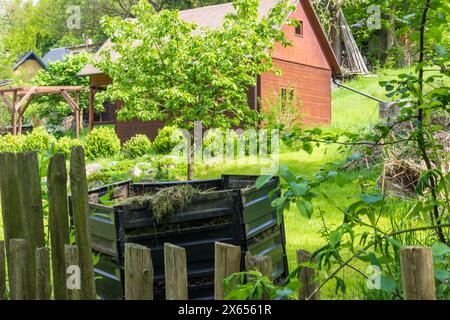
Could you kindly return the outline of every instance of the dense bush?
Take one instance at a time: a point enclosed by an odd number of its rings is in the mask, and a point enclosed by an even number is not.
[[[151,143],[147,136],[138,134],[138,135],[134,136],[123,145],[123,150],[126,155],[131,158],[137,158],[149,153],[151,149]]]
[[[19,135],[15,136],[9,133],[4,136],[0,136],[0,152],[18,152],[22,151],[23,147],[23,136]]]
[[[85,150],[86,156],[90,159],[94,159],[113,156],[120,152],[120,141],[118,137],[113,128],[105,127],[100,127],[93,129],[87,138],[85,146]]]
[[[30,133],[26,134],[23,138],[24,139],[23,144],[23,151],[34,151],[43,152],[49,150],[52,144],[56,143],[56,139],[52,135],[47,132],[45,128],[36,128]]]
[[[173,139],[173,136],[176,135],[177,128],[172,126],[166,126],[158,131],[158,135],[155,139],[153,143],[153,149],[159,154],[167,155],[167,154],[171,153],[175,146],[177,146],[180,141],[182,141],[182,137],[180,136],[178,140],[177,139]]]
[[[55,147],[55,151],[58,153],[63,153],[67,159],[70,155],[72,147],[82,145],[81,141],[77,139],[73,139],[70,137],[64,136],[57,141]]]

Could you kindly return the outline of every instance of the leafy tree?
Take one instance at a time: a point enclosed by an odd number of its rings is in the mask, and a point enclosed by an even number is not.
[[[80,95],[79,106],[83,109],[88,109],[88,92],[89,80],[84,77],[78,77],[77,74],[90,60],[90,56],[84,52],[77,55],[70,55],[66,57],[65,61],[61,61],[50,63],[47,69],[39,71],[35,79],[36,85],[43,86],[82,86],[86,88]],[[51,124],[60,124],[63,119],[67,116],[73,114],[73,110],[61,96],[56,95],[46,95],[37,97],[30,108],[28,115],[34,115],[40,118],[48,118]]]
[[[118,112],[119,119],[162,120],[169,124],[192,131],[195,121],[202,121],[205,127],[227,128],[234,125],[256,123],[257,115],[248,105],[246,92],[249,87],[255,86],[257,75],[273,69],[271,54],[276,41],[288,45],[283,33],[278,26],[282,25],[289,11],[294,9],[283,0],[273,8],[267,17],[258,18],[258,0],[234,1],[235,12],[227,14],[221,28],[213,30],[199,27],[184,21],[180,18],[177,11],[164,10],[157,14],[153,7],[144,0],[132,9],[136,19],[132,20],[123,20],[119,18],[107,18],[104,22],[105,32],[111,37],[113,48],[119,55],[118,59],[110,59],[110,52],[104,52],[105,59],[98,66],[114,80],[107,90],[105,95],[112,101],[123,101],[124,105]],[[189,176],[192,177],[192,165]]]

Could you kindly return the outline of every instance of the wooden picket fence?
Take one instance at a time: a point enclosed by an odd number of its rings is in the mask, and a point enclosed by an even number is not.
[[[49,247],[45,246],[44,227],[44,215],[39,164],[37,153],[0,153],[0,181],[1,203],[5,241],[0,241],[0,300],[7,299],[7,283],[9,283],[9,299],[14,300],[96,300],[95,282],[89,222],[89,209],[84,152],[83,147],[74,147],[71,154],[69,175],[67,171],[64,156],[57,154],[50,159],[47,170],[48,218],[48,227],[50,239]],[[406,299],[436,299],[431,248],[403,248],[401,252],[402,276]],[[150,248],[128,242],[125,247],[125,300],[153,300],[153,267]],[[182,248],[168,243],[164,245],[165,289],[166,300],[188,300],[188,284],[186,250]],[[240,271],[242,253],[240,247],[222,243],[215,243],[215,256],[214,296],[217,301],[225,298],[224,279],[229,276]],[[320,293],[318,289],[317,275],[313,269],[305,267],[300,270],[298,277],[302,286],[299,292],[299,299],[320,299]],[[272,276],[272,262],[270,257],[255,257],[246,252],[245,259],[246,270],[257,270],[268,277]],[[72,217],[72,222],[75,235],[75,245],[70,244],[70,235],[68,205],[68,178],[70,178]],[[299,264],[313,260],[308,252],[299,249],[296,260]]]

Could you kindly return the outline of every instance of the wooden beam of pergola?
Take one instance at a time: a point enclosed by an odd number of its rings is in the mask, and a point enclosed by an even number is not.
[[[79,138],[80,109],[79,106],[79,94],[84,88],[80,86],[54,86],[50,87],[38,86],[32,87],[19,87],[0,89],[0,95],[10,113],[12,114],[12,134],[14,135],[22,133],[22,122],[23,116],[34,96],[53,94],[60,94],[74,111],[75,115],[76,129],[76,137]],[[76,98],[72,98],[69,93],[74,93]],[[17,99],[21,99],[18,102]],[[17,127],[17,121],[19,126]]]

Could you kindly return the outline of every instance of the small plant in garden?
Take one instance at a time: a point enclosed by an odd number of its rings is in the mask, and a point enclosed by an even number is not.
[[[90,159],[94,159],[110,157],[116,155],[120,152],[120,141],[114,129],[107,127],[97,127],[92,130],[89,134],[86,141],[85,146],[85,150],[86,156]]]
[[[170,154],[174,148],[178,144],[181,139],[177,141],[177,140],[173,138],[176,133],[177,128],[172,126],[165,126],[165,127],[159,130],[157,136],[153,142],[153,149],[154,149],[156,153],[164,155]]]
[[[26,134],[23,139],[23,151],[33,151],[44,152],[50,149],[51,145],[55,143],[56,139],[52,135],[48,133],[46,129],[42,127],[34,129],[31,133]]]
[[[70,155],[72,147],[77,146],[81,146],[82,144],[81,140],[70,138],[72,137],[63,136],[56,142],[55,147],[55,152],[58,153],[63,153],[67,160],[70,156]]]
[[[141,135],[141,134],[133,137],[124,144],[122,148],[123,152],[125,153],[127,157],[133,158],[137,158],[147,154],[151,151],[152,146],[151,142],[146,135]]]

